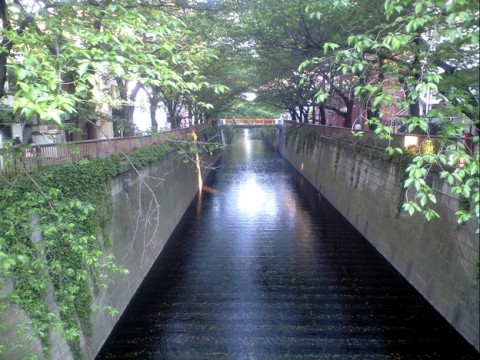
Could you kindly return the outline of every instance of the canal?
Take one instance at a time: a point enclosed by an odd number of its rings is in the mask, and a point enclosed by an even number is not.
[[[237,130],[233,143],[223,157],[219,168],[209,180],[208,186],[195,200],[132,300],[96,359],[386,359],[478,359],[478,353],[414,290],[340,214],[307,183],[253,130]]]

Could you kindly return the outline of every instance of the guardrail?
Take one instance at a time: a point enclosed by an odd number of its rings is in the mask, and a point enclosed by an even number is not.
[[[5,153],[0,155],[0,172],[15,172],[19,170],[33,170],[40,167],[57,164],[69,163],[88,158],[98,158],[102,159],[114,154],[121,153],[127,154],[135,150],[153,145],[162,143],[169,139],[180,138],[190,133],[194,130],[199,132],[209,125],[201,124],[192,127],[177,129],[157,134],[131,137],[103,139],[34,145],[29,147],[21,146],[17,148],[11,148]]]

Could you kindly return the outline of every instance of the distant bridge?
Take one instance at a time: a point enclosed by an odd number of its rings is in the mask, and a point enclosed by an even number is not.
[[[283,126],[283,121],[278,119],[264,118],[239,119],[233,118],[231,119],[223,119],[222,121],[223,125],[227,125],[234,126],[238,128],[248,128],[261,127],[267,125]]]

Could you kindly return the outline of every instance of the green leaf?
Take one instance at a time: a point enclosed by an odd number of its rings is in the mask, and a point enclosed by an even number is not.
[[[470,187],[466,186],[464,186],[462,190],[462,195],[466,197],[466,198],[470,198],[471,194],[471,190]]]
[[[419,196],[420,204],[423,208],[427,203],[427,198],[426,194],[421,194],[420,198]]]
[[[447,181],[449,185],[453,185],[455,180],[454,176],[452,174],[448,174],[447,179]]]
[[[424,2],[420,1],[415,5],[415,13],[417,14],[421,14],[423,9],[423,3]]]
[[[28,71],[27,70],[22,68],[18,68],[16,72],[19,81],[23,81],[28,75]]]
[[[81,77],[86,73],[90,65],[90,63],[88,62],[84,62],[80,64],[79,63],[78,70],[78,75]]]
[[[435,218],[440,218],[440,215],[436,211],[432,209],[427,209],[424,214],[428,222]]]

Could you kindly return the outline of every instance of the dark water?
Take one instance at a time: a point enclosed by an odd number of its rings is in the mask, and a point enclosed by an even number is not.
[[[204,192],[193,203],[181,225],[167,245],[96,359],[396,359],[478,359],[478,353],[458,335],[388,263],[365,241],[327,201],[322,199],[262,140],[252,139],[252,131],[237,133],[232,145],[210,185],[216,192]]]

